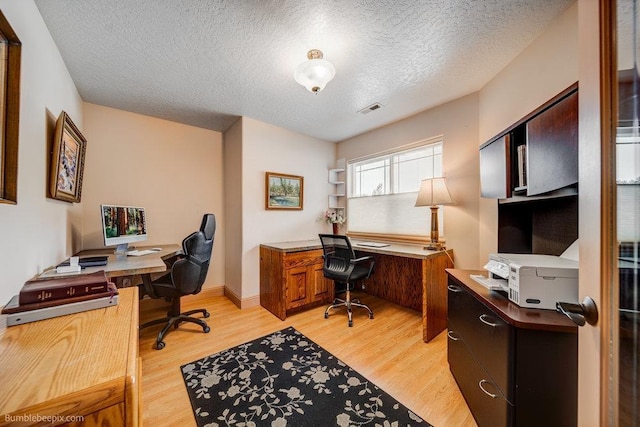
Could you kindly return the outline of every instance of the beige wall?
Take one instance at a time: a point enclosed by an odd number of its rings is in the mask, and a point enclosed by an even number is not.
[[[225,231],[229,237],[226,241],[225,248],[226,255],[225,274],[225,292],[235,297],[236,301],[242,298],[242,269],[240,265],[242,258],[243,214],[243,199],[242,195],[243,173],[243,163],[242,159],[243,151],[243,138],[242,128],[243,118],[239,118],[224,134],[224,153],[225,211],[226,222]]]
[[[572,84],[578,81],[578,6],[576,2],[562,14],[532,43],[486,85],[480,90],[479,127],[479,145],[500,133]],[[497,200],[481,198],[479,206],[479,263],[486,262],[489,253],[497,251]]]
[[[443,235],[449,248],[454,250],[456,268],[478,268],[477,239],[478,231],[479,158],[477,142],[478,132],[478,95],[475,93],[431,109],[405,119],[339,143],[337,157],[349,160],[366,155],[391,149],[439,135],[443,135],[443,168],[455,205],[444,206],[444,224]]]
[[[242,239],[241,251],[234,250],[233,259],[227,259],[227,268],[235,271],[229,272],[230,277],[241,279],[240,295],[237,282],[232,284],[235,299],[244,307],[259,304],[259,244],[264,243],[311,239],[316,238],[319,233],[329,231],[328,225],[316,221],[327,208],[329,190],[328,181],[328,168],[332,167],[335,161],[335,143],[303,135],[272,125],[249,118],[243,117],[241,121],[241,132],[242,148],[234,147],[233,150],[240,150],[242,158],[241,163],[225,164],[226,168],[242,169],[242,211],[233,213],[242,217],[241,232],[232,238]],[[266,171],[302,176],[304,180],[304,193],[303,210],[286,211],[265,209],[265,175]],[[235,126],[230,129],[234,145],[238,140],[238,131]],[[227,200],[238,195],[227,193]]]
[[[576,2],[552,22],[543,33],[480,90],[480,143],[485,142],[525,116],[578,80],[578,6]]]
[[[480,268],[488,258],[488,253],[497,251],[497,200],[479,198],[478,146],[496,135],[578,80],[578,8],[576,2],[562,14],[530,45],[477,93],[431,109],[400,121],[339,143],[337,156],[350,159],[400,146],[440,134],[444,135],[444,168],[456,205],[444,207],[445,221],[445,235],[448,247],[453,248],[456,255],[456,268]]]
[[[79,128],[83,128],[82,102],[57,49],[37,8],[32,0],[0,0],[0,8],[22,43],[18,181],[18,205],[0,204],[0,257],[2,268],[2,278],[0,282],[0,304],[4,304],[17,293],[25,281],[80,249],[80,233],[82,226],[81,206],[47,198],[49,151],[56,119],[62,111],[66,111]]]
[[[215,238],[213,258],[205,286],[224,286],[224,196],[223,173],[222,133],[92,104],[84,103],[84,134],[88,141],[83,190],[83,245],[85,249],[104,247],[99,206],[103,203],[146,207],[149,240],[138,244],[157,246],[172,243],[180,244],[183,238],[199,228],[203,213],[215,213],[218,226]]]

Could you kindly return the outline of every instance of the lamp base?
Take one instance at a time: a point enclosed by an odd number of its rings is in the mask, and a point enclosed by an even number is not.
[[[427,243],[427,245],[423,247],[423,249],[428,250],[438,251],[446,249],[445,248],[445,242],[443,241],[436,242],[432,241],[432,242]]]

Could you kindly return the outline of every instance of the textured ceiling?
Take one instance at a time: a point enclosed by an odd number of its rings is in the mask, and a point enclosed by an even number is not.
[[[541,33],[573,0],[248,0],[35,0],[83,99],[88,102],[223,132],[241,115],[326,140],[339,141],[478,90]],[[336,68],[336,76],[320,94],[312,94],[293,80],[294,69],[312,48],[320,49]],[[378,101],[384,107],[364,115],[357,112]]]

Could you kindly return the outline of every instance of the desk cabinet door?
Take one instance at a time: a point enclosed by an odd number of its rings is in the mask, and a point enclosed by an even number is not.
[[[528,184],[527,195],[536,195],[559,189],[578,182],[578,93],[575,92],[527,122],[527,140]]]
[[[480,149],[480,174],[481,196],[485,198],[495,198],[497,199],[511,197],[510,187],[509,148],[510,135],[507,134],[485,146]]]
[[[310,276],[312,280],[310,284],[311,300],[314,302],[323,300],[328,301],[332,299],[334,282],[324,277],[323,268],[323,264],[319,263],[310,267]]]
[[[307,284],[309,280],[309,269],[305,266],[301,266],[288,269],[285,274],[286,282],[286,309],[292,309],[303,305],[307,303]]]

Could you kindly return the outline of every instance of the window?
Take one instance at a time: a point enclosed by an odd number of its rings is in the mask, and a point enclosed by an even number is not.
[[[353,172],[353,184],[351,196],[358,197],[373,196],[414,192],[419,190],[421,180],[434,177],[442,176],[442,143],[438,142],[365,160],[350,163]]]
[[[428,237],[430,230],[430,216],[428,207],[415,208],[415,202],[422,179],[442,176],[442,136],[412,145],[411,147],[366,158],[353,160],[348,163],[349,176],[348,213],[348,231],[353,234],[390,234],[408,236],[417,238]],[[438,218],[441,225],[442,218]]]

